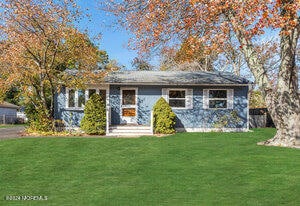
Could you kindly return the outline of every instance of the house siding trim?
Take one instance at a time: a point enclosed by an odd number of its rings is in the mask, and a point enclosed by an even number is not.
[[[162,86],[196,86],[202,86],[213,87],[224,86],[228,87],[235,86],[233,87],[249,86],[253,84],[183,84],[161,83],[143,82],[131,82],[127,83],[117,82],[108,82],[107,85],[122,85],[139,86],[144,86],[142,85],[149,86],[157,85]]]

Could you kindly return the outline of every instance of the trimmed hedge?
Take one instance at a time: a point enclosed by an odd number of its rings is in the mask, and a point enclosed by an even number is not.
[[[153,108],[153,115],[154,121],[153,119],[154,132],[160,134],[170,134],[175,133],[175,129],[176,117],[175,113],[173,112],[170,106],[162,96],[156,103]]]
[[[105,134],[106,128],[106,109],[104,100],[103,100],[99,94],[93,94],[90,98],[86,103],[84,110],[84,116],[81,122],[81,129],[86,133],[92,135],[101,135]]]

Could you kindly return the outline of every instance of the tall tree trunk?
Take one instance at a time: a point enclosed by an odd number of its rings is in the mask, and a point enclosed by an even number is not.
[[[250,69],[253,74],[260,89],[265,99],[268,109],[276,127],[277,131],[276,135],[271,139],[266,141],[264,145],[285,146],[293,146],[296,144],[296,140],[300,138],[300,103],[297,85],[298,85],[298,81],[297,72],[295,64],[295,56],[297,41],[299,37],[299,25],[296,29],[289,31],[290,35],[282,35],[281,40],[281,63],[279,71],[277,87],[275,88],[271,85],[267,75],[267,71],[260,59],[250,39],[246,34],[239,30],[236,30],[236,35],[241,45],[241,48]]]
[[[289,28],[289,26],[283,27],[281,31],[280,48],[280,58],[281,62],[279,70],[276,91],[270,94],[266,92],[265,97],[268,108],[277,130],[275,137],[265,142],[266,145],[285,146],[292,146],[296,144],[296,140],[300,138],[300,101],[298,91],[298,73],[295,60],[296,54],[297,42],[299,38],[300,22],[298,22],[298,26],[294,28]],[[286,12],[283,6],[282,15],[285,15],[287,11]]]
[[[40,83],[41,90],[40,94],[41,100],[41,105],[43,108],[43,110],[45,114],[47,117],[48,119],[49,117],[49,109],[47,103],[47,97],[45,89],[46,91],[46,87],[42,81]]]
[[[52,87],[51,89],[51,97],[50,112],[50,117],[53,119],[55,119],[54,102],[55,98],[55,91]]]
[[[273,138],[266,141],[264,145],[281,146],[293,146],[296,144],[296,140],[300,138],[300,99],[296,92],[296,94],[285,92],[281,92],[275,91],[277,92],[271,92],[266,95],[266,103],[271,116],[277,130],[276,134]]]

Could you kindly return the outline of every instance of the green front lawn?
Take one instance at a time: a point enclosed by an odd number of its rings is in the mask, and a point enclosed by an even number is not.
[[[27,124],[0,124],[0,129],[3,128],[10,128],[14,127],[27,126]]]
[[[11,139],[0,141],[0,196],[4,198],[0,199],[0,205],[12,203],[37,205],[43,203],[50,205],[181,205],[294,205],[300,204],[300,150],[285,148],[257,146],[256,142],[271,138],[276,131],[272,129],[258,129],[254,132],[244,133],[182,133],[171,136],[159,138],[154,137],[130,138],[36,138]],[[5,195],[48,195],[48,200],[43,202],[35,201],[4,201]]]

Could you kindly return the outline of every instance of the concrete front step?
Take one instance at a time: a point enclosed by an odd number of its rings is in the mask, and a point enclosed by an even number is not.
[[[153,135],[152,130],[151,132],[151,127],[147,126],[139,125],[117,125],[115,126],[110,126],[108,136],[138,136],[149,135]]]
[[[110,129],[109,132],[112,133],[152,133],[150,129],[132,129],[128,130],[118,129]]]
[[[110,126],[110,129],[126,130],[145,130],[149,129],[150,131],[150,127],[148,126],[121,126],[117,125],[119,126]]]
[[[122,137],[132,137],[147,136],[151,136],[154,134],[150,133],[108,133],[110,134],[106,134],[106,136]]]
[[[151,132],[150,129],[146,129],[140,130],[136,129],[132,130],[125,130],[121,129],[123,130],[117,129],[111,129],[108,131],[113,132],[124,133],[128,132],[129,133],[139,132],[143,132],[141,133],[145,132],[148,133],[146,132]]]
[[[106,135],[109,136],[141,136],[148,135],[152,135],[154,134],[149,131],[126,131],[128,132],[124,131],[123,132],[113,131],[114,132],[111,131]]]

